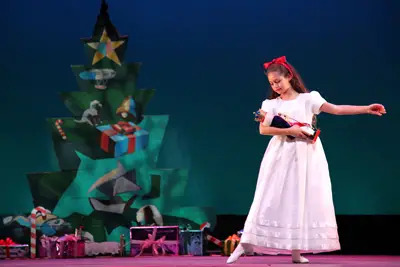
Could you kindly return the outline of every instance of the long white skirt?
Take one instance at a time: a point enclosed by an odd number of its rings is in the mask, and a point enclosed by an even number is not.
[[[249,212],[241,239],[241,244],[250,245],[254,252],[269,254],[290,254],[295,249],[305,253],[316,253],[340,250],[340,246],[334,209],[328,165],[321,142],[318,138],[315,144],[299,140],[292,141],[282,136],[273,136],[267,148],[260,169],[254,199]]]

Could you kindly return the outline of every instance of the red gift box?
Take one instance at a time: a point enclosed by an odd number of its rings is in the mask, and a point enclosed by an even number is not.
[[[65,235],[65,236],[58,239],[57,245],[59,249],[58,257],[63,258],[80,257],[84,257],[85,255],[85,244],[84,240],[81,240],[77,238],[73,235]]]
[[[113,129],[108,129],[110,130],[104,130],[101,134],[101,138],[100,143],[101,147],[104,151],[109,152],[113,151],[113,145],[112,147],[113,142],[110,139],[110,137],[115,135],[119,133]]]
[[[42,258],[56,258],[58,254],[57,247],[57,241],[58,237],[57,236],[49,237],[44,235],[40,237],[39,250],[39,256]]]
[[[103,150],[109,153],[113,153],[115,149],[115,141],[111,140],[112,135],[113,136],[118,135],[118,134],[114,129],[110,129],[102,132],[101,135],[100,145]],[[128,138],[128,153],[133,153],[135,150],[135,143],[136,136],[133,134],[126,134],[128,135],[124,135]]]
[[[100,145],[101,149],[109,153],[122,154],[135,152],[136,137],[135,134],[136,131],[141,129],[140,127],[131,124],[127,122],[119,122],[108,127],[110,128],[101,130]],[[122,147],[120,147],[116,150],[115,145],[119,142],[125,142],[126,146],[128,146],[123,149],[123,153],[118,153]],[[126,141],[123,139],[127,139]]]

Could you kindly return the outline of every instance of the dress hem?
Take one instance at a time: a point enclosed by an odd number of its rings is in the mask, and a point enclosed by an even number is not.
[[[240,242],[243,246],[247,248],[246,252],[250,251],[255,252],[260,254],[277,255],[281,254],[282,255],[290,255],[292,254],[292,250],[298,250],[303,254],[315,254],[332,252],[341,250],[340,245],[339,247],[335,247],[324,249],[307,249],[295,248],[297,247],[282,249],[283,248],[278,248],[271,246],[263,246],[252,244],[248,242]]]

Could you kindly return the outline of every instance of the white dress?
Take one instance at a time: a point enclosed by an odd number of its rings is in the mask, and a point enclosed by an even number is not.
[[[304,253],[315,253],[340,250],[340,246],[334,209],[328,165],[322,144],[319,138],[314,144],[300,139],[291,140],[284,136],[274,136],[270,141],[263,158],[260,169],[254,198],[246,221],[241,239],[242,244],[251,248],[255,252],[270,254],[290,254],[292,249],[297,249]],[[268,115],[282,113],[301,122],[311,123],[314,114],[318,114],[321,106],[325,101],[317,91],[299,94],[296,99],[286,101],[279,98],[271,100],[265,100],[261,107]],[[267,119],[265,123],[269,123]]]

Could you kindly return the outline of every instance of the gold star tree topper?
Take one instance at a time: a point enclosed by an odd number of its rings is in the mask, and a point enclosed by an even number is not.
[[[107,33],[105,29],[104,29],[101,37],[99,42],[93,42],[87,43],[88,46],[96,50],[96,52],[93,58],[92,65],[96,64],[98,62],[105,57],[109,58],[110,59],[116,63],[116,64],[121,65],[121,63],[116,52],[115,53],[115,49],[122,45],[125,41],[113,41],[109,38]]]

